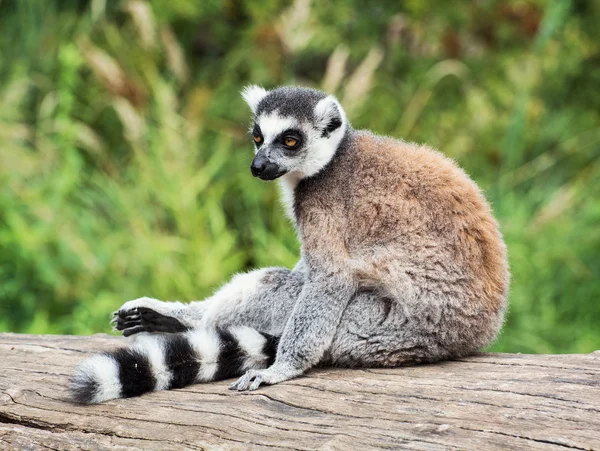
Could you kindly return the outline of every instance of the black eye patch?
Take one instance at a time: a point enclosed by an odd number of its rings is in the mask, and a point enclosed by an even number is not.
[[[261,130],[257,123],[255,124],[252,131],[253,139],[258,148],[264,141],[263,135]]]
[[[302,143],[304,139],[304,134],[299,130],[293,129],[289,129],[277,135],[274,141],[283,145],[290,149],[295,149],[299,147]],[[287,145],[285,141],[291,138],[297,142],[292,146]]]

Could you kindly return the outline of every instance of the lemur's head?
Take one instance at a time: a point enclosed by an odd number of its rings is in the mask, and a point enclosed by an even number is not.
[[[273,180],[287,173],[294,173],[300,178],[311,176],[320,171],[331,160],[348,128],[348,122],[345,114],[338,101],[334,97],[313,89],[294,87],[283,87],[268,91],[257,86],[249,86],[243,90],[242,95],[254,114],[251,132],[255,146],[255,157],[251,165],[252,174],[264,180]]]

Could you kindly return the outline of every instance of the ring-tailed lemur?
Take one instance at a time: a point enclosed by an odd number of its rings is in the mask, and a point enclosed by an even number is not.
[[[371,366],[390,367],[447,359],[472,353],[492,341],[502,325],[509,281],[505,246],[489,207],[479,189],[454,162],[429,148],[352,129],[340,104],[334,97],[312,89],[285,87],[269,91],[254,86],[244,89],[243,96],[253,112],[252,134],[256,154],[251,166],[252,174],[266,181],[279,178],[285,203],[302,242],[301,259],[294,269],[268,268],[238,275],[206,301],[181,304],[143,298],[125,303],[115,315],[114,324],[126,336],[137,334],[131,346],[92,357],[80,365],[70,383],[74,397],[78,402],[93,403],[191,384],[242,376],[229,388],[252,391],[262,384],[275,384],[295,377],[317,365],[345,367]]]

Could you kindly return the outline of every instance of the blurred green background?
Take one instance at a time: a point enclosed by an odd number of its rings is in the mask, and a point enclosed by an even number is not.
[[[537,0],[452,2],[427,0],[387,1],[224,1],[0,0],[0,331],[83,334],[109,331],[108,315],[125,301],[143,296],[186,301],[206,297],[235,272],[266,265],[294,265],[299,251],[294,232],[283,216],[275,184],[262,183],[249,175],[252,147],[247,131],[249,112],[238,93],[245,84],[256,83],[268,88],[284,84],[303,84],[337,94],[355,127],[433,145],[458,161],[481,186],[492,203],[508,245],[513,276],[509,314],[503,334],[491,349],[518,352],[591,352],[600,346],[600,1]]]

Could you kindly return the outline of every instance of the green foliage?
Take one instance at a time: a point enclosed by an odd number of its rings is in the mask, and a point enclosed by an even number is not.
[[[377,2],[243,1],[113,1],[3,0],[0,9],[0,330],[40,333],[90,333],[108,330],[108,315],[123,302],[143,295],[185,301],[205,297],[237,271],[268,265],[294,265],[298,251],[295,236],[278,203],[276,186],[252,179],[248,169],[252,153],[246,130],[249,114],[238,93],[246,83],[268,86],[297,83],[324,88],[338,95],[356,127],[431,144],[457,160],[485,190],[505,233],[513,275],[510,316],[495,350],[531,352],[588,352],[600,347],[600,145],[600,3],[562,0],[480,1],[460,6],[438,1]]]

